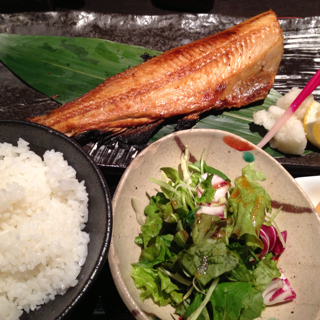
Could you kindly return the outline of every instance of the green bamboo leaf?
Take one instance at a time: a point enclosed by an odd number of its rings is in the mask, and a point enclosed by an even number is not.
[[[50,97],[59,96],[54,99],[60,103],[64,103],[75,99],[94,88],[101,83],[107,78],[126,70],[143,62],[142,54],[146,53],[152,56],[160,54],[160,52],[136,46],[132,46],[99,39],[89,38],[78,38],[46,36],[28,36],[12,34],[0,34],[0,59],[8,68],[34,88]]]

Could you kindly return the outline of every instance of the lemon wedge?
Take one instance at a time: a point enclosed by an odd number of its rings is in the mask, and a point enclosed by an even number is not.
[[[320,149],[320,103],[313,101],[309,106],[306,111],[303,122],[304,131],[306,132],[306,136],[309,141],[315,146]]]
[[[316,209],[319,215],[320,215],[320,201],[316,207]]]

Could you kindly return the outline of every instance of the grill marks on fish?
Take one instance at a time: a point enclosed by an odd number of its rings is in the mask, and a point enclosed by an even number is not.
[[[177,116],[187,115],[185,119],[195,121],[201,113],[213,109],[217,110],[234,107],[239,107],[264,98],[272,86],[283,52],[283,39],[281,29],[274,13],[270,11],[246,21],[228,30],[168,51],[139,65],[108,79],[96,88],[77,99],[66,104],[46,115],[34,118],[29,120],[49,126],[70,136],[77,135],[90,130],[111,131],[115,135],[121,134],[129,128],[146,125],[155,122]]]

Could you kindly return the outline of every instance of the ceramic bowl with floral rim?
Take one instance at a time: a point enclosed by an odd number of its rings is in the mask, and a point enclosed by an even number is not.
[[[237,136],[224,131],[209,129],[196,129],[173,133],[157,141],[141,152],[126,170],[121,179],[113,198],[113,234],[108,258],[114,280],[118,290],[123,300],[136,319],[143,320],[151,319],[155,316],[163,320],[167,319],[178,318],[171,306],[159,307],[149,298],[141,302],[140,293],[130,275],[132,264],[138,261],[142,249],[134,243],[135,237],[139,235],[141,227],[136,219],[136,214],[131,202],[133,198],[138,199],[139,208],[142,212],[149,201],[149,197],[155,194],[160,188],[150,181],[150,177],[161,180],[161,167],[172,167],[177,169],[180,162],[180,157],[187,145],[193,160],[199,160],[202,153],[207,164],[225,173],[233,182],[235,178],[241,175],[241,170],[250,162],[254,162],[255,169],[265,174],[266,180],[260,183],[271,196],[273,210],[283,207],[277,216],[277,223],[280,229],[288,232],[286,248],[279,261],[278,265],[286,276],[296,293],[296,299],[290,302],[268,307],[262,312],[262,319],[292,320],[311,319],[318,319],[320,315],[320,296],[318,292],[320,285],[320,249],[319,218],[313,205],[297,183],[292,177],[279,163],[266,153],[249,142]]]

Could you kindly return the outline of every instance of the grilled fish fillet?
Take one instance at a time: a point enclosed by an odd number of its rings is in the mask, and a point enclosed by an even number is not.
[[[282,31],[274,11],[268,11],[250,19],[225,31],[170,50],[139,65],[110,78],[94,89],[75,100],[65,104],[46,115],[33,118],[28,120],[51,127],[70,136],[76,135],[90,130],[109,131],[149,124],[159,120],[179,115],[186,115],[190,117],[212,109],[222,109],[234,107],[241,107],[257,100],[264,99],[271,88],[283,54],[283,40]]]

